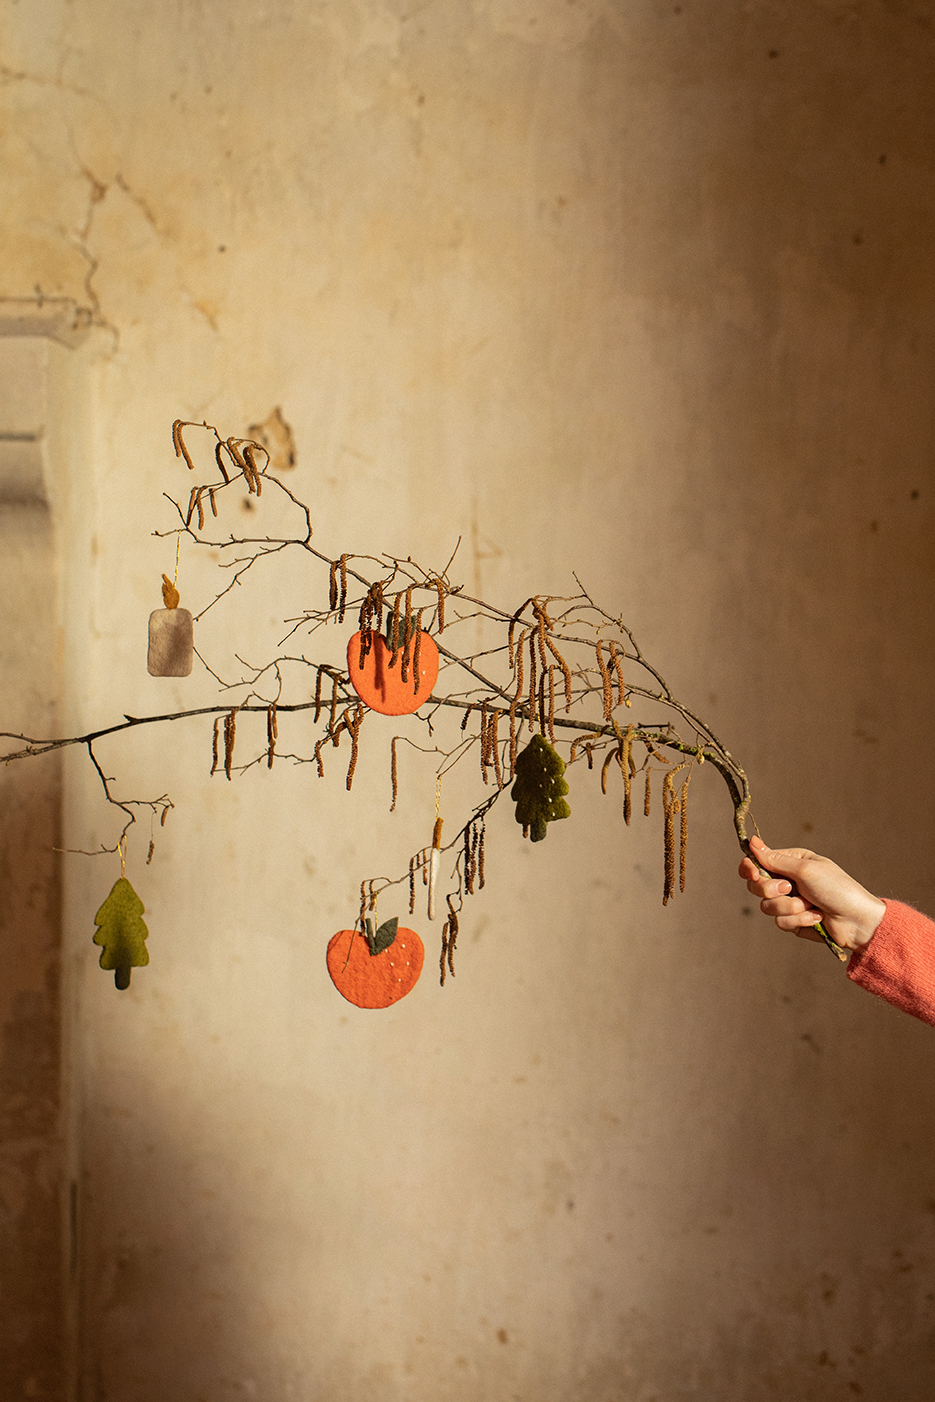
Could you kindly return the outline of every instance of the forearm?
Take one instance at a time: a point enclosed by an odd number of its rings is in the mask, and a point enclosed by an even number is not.
[[[849,978],[868,991],[883,998],[902,1010],[935,1026],[935,922],[908,906],[896,901],[885,901],[886,912],[869,942],[852,956],[847,972]]]

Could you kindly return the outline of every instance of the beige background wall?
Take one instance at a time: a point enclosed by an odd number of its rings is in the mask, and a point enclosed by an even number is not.
[[[461,534],[460,578],[511,608],[535,590],[566,590],[575,567],[748,768],[766,838],[826,850],[877,890],[935,909],[931,856],[933,207],[932,9],[928,4],[466,0],[23,4],[4,0],[0,33],[0,297],[72,297],[94,325],[75,357],[87,373],[87,428],[74,405],[57,419],[65,675],[62,722],[71,730],[216,698],[206,672],[178,684],[145,675],[144,630],[172,551],[149,532],[172,524],[162,493],[188,491],[167,434],[177,415],[240,433],[280,403],[298,442],[293,488],[308,501],[323,552],[387,550],[443,565]],[[365,1015],[340,1002],[324,972],[325,941],[353,916],[356,881],[427,840],[432,780],[414,770],[401,812],[388,817],[385,754],[365,748],[354,793],[304,767],[209,781],[210,731],[203,720],[148,731],[97,750],[120,795],[176,802],[149,868],[144,822],[127,867],[147,906],[152,963],[122,996],[96,965],[92,917],[119,870],[114,858],[64,859],[70,1111],[65,1140],[80,1159],[77,1366],[81,1402],[332,1402],[675,1402],[684,1398],[928,1398],[935,1357],[934,1034],[855,990],[823,949],[783,940],[749,908],[720,780],[697,784],[688,894],[662,911],[658,820],[627,830],[576,766],[573,819],[531,849],[504,808],[491,823],[488,890],[467,909],[457,979],[441,991],[431,971],[394,1011]],[[218,664],[325,595],[326,579],[297,562],[255,577],[205,635]],[[117,836],[86,757],[66,764],[67,844],[90,849]],[[49,1357],[61,1344],[23,1317],[9,1396],[57,1396]],[[182,555],[183,603],[209,598],[207,574]],[[13,589],[6,608],[31,616],[33,595]],[[6,1221],[27,1208],[0,1183]]]

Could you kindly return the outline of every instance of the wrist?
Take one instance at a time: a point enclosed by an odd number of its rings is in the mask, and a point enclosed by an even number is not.
[[[854,923],[850,943],[851,947],[856,951],[862,950],[869,944],[886,913],[886,905],[884,901],[867,893],[867,898],[863,908]]]

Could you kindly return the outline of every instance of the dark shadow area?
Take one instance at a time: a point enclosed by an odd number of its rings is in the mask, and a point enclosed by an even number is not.
[[[0,770],[0,1397],[65,1399],[65,1281],[60,948],[61,911],[60,858],[54,850],[60,843],[61,780],[58,759],[54,756]],[[0,502],[0,595],[5,601],[5,620],[0,633],[0,693],[4,723],[44,734],[53,722],[57,682],[52,535],[48,512],[43,506]]]

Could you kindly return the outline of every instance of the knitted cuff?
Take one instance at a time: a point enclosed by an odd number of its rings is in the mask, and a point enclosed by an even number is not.
[[[851,956],[847,976],[862,987],[908,1013],[935,1026],[935,922],[899,901],[885,901],[886,912],[869,944]]]

